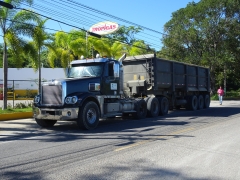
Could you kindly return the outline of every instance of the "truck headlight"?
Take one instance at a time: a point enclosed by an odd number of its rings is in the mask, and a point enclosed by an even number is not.
[[[66,105],[67,104],[70,104],[71,100],[71,97],[67,97],[65,100]]]
[[[73,96],[71,97],[66,97],[65,99],[65,103],[68,104],[74,104],[78,101],[78,97],[77,96]]]
[[[72,99],[72,103],[75,104],[78,100],[77,96],[73,96]]]

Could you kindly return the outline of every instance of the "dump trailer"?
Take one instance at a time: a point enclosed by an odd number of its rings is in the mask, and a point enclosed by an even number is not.
[[[76,121],[80,128],[91,130],[97,127],[100,119],[104,119],[117,116],[132,117],[138,119],[149,117],[156,117],[160,115],[166,115],[169,110],[183,108],[194,110],[208,108],[210,103],[210,91],[209,69],[203,67],[167,60],[156,58],[156,54],[146,54],[143,55],[127,57],[124,55],[118,60],[98,56],[92,59],[84,59],[72,61],[68,70],[66,79],[53,80],[42,84],[41,93],[34,98],[34,117],[38,125],[42,127],[51,127],[58,121]]]
[[[128,57],[123,60],[124,78],[124,89],[125,97],[147,97],[147,100],[152,97],[156,97],[158,99],[160,107],[160,114],[164,115],[168,113],[168,109],[172,110],[174,108],[178,109],[184,107],[190,110],[195,110],[199,109],[208,108],[210,104],[210,76],[209,69],[204,67],[197,66],[174,61],[167,60],[156,58],[156,54],[146,54],[148,55],[143,55]]]

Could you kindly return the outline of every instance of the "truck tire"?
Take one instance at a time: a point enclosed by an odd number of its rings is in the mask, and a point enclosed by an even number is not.
[[[205,109],[209,108],[210,104],[210,97],[207,93],[204,97],[204,108],[207,108]]]
[[[158,98],[159,104],[159,115],[163,115],[161,116],[168,114],[169,107],[169,103],[167,98],[165,97],[160,97]]]
[[[35,118],[35,120],[39,126],[44,127],[50,127],[54,126],[54,124],[58,121],[56,120],[49,120],[39,119]]]
[[[159,102],[157,98],[155,97],[150,97],[147,102],[147,115],[150,117],[157,117],[159,114]]]
[[[198,98],[198,109],[203,109],[204,105],[204,99],[202,95],[199,95]]]
[[[99,116],[100,114],[98,106],[95,102],[91,101],[89,101],[85,103],[84,104],[79,111],[77,122],[78,126],[81,128],[89,130],[95,129],[98,126],[99,122]]]
[[[197,110],[198,106],[198,99],[196,95],[193,95],[188,97],[187,108],[189,110],[193,110],[193,111]]]
[[[134,109],[136,112],[134,116],[136,119],[142,119],[146,118],[147,114],[147,104],[144,100],[140,99],[142,100],[136,100],[134,104]]]

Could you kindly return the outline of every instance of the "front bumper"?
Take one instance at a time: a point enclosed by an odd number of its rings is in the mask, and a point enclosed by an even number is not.
[[[78,118],[78,114],[79,108],[71,108],[57,109],[39,108],[35,107],[33,110],[34,116],[34,118],[38,119],[55,120],[73,120]]]

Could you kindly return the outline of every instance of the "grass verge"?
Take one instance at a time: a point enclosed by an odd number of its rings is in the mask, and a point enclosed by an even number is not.
[[[23,112],[32,112],[32,107],[26,107],[28,108],[14,109],[13,108],[2,110],[1,108],[0,110],[0,114],[9,114]]]

